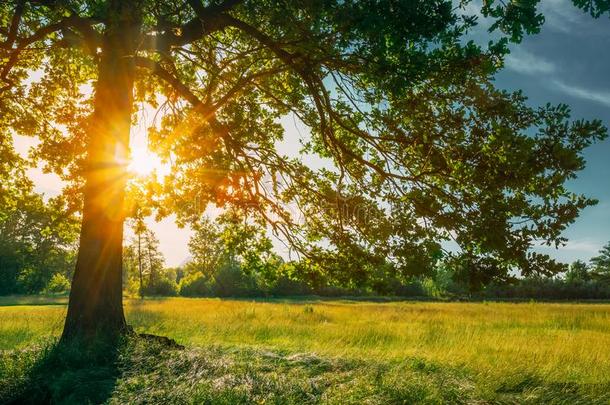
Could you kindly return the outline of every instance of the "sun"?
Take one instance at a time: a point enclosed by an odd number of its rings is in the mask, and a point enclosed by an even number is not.
[[[146,148],[137,147],[132,149],[131,156],[127,169],[132,173],[138,176],[146,177],[155,173],[158,175],[166,175],[169,171],[169,165],[161,160],[161,158]]]

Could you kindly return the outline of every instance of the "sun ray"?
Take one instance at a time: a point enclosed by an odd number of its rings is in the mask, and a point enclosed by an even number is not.
[[[159,156],[143,147],[132,148],[131,155],[127,168],[129,172],[133,173],[134,175],[144,177],[154,174],[161,176],[167,175],[169,172],[169,165],[163,161]]]

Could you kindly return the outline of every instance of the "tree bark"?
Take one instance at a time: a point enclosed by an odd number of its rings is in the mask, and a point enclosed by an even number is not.
[[[62,339],[99,337],[100,335],[117,336],[128,330],[124,315],[122,299],[122,257],[125,184],[127,179],[126,170],[133,101],[134,67],[133,58],[141,27],[138,1],[109,0],[108,20],[98,66],[98,79],[95,87],[94,110],[89,123],[88,156],[85,178],[83,216],[78,257],[70,294],[68,309]]]

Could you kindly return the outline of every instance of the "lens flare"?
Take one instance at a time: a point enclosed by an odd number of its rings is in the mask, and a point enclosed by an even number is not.
[[[136,175],[145,177],[154,173],[162,176],[168,174],[169,170],[169,165],[161,160],[161,158],[152,152],[145,148],[135,148],[132,149],[129,163],[127,167],[130,172]]]

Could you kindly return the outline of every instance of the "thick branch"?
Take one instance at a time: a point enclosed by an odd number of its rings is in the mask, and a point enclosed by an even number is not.
[[[285,63],[294,67],[294,68],[298,68],[295,63],[295,59],[301,55],[291,53],[283,49],[275,40],[248,24],[227,14],[221,16],[224,22],[229,26],[235,27],[251,36],[270,50],[281,60]]]
[[[231,99],[237,95],[245,86],[254,80],[271,75],[276,74],[286,69],[286,67],[282,66],[244,76],[235,82],[231,88],[215,103],[202,101],[183,83],[171,73],[162,67],[160,63],[150,59],[138,56],[134,57],[137,66],[146,68],[170,85],[175,90],[194,107],[207,119]]]
[[[136,66],[145,68],[149,70],[168,84],[182,97],[194,106],[199,106],[204,104],[191,90],[173,75],[161,66],[161,64],[153,60],[143,57],[135,56],[134,58]]]
[[[219,4],[215,5],[211,5],[207,7],[203,7],[203,6],[199,0],[188,0],[189,5],[191,6],[198,16],[200,18],[208,14],[217,14],[226,12],[243,2],[243,0],[226,0]]]
[[[25,7],[25,2],[26,1],[22,0],[18,2],[15,10],[8,33],[6,43],[11,48],[17,37],[17,33],[18,29]]]
[[[383,177],[391,177],[403,180],[413,180],[408,176],[404,176],[382,168],[354,152],[334,136],[331,125],[326,122],[326,113],[332,118],[337,119],[338,117],[334,112],[328,95],[320,78],[313,74],[311,70],[299,54],[286,51],[277,41],[250,25],[240,20],[228,15],[223,15],[222,18],[226,20],[230,26],[237,28],[251,36],[270,50],[282,61],[293,68],[297,74],[299,74],[309,88],[321,121],[322,131],[322,135],[330,137],[330,145],[338,154],[337,159],[342,154],[354,159],[373,170]]]
[[[197,16],[180,27],[167,30],[160,34],[153,33],[145,35],[140,47],[141,50],[153,50],[165,52],[172,47],[182,46],[191,43],[204,37],[214,32],[219,31],[227,27],[227,22],[223,17],[224,13],[243,1],[244,0],[227,0],[220,4],[203,7],[198,0],[189,0],[189,3],[195,12]]]

